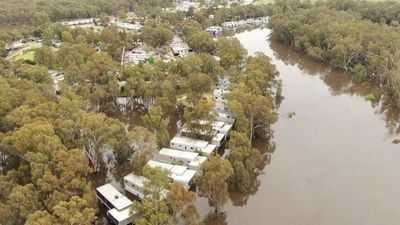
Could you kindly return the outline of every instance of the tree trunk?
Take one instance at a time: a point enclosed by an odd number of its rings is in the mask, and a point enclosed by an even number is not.
[[[253,130],[254,124],[253,126],[254,120],[253,116],[252,118],[251,116],[250,123],[250,134],[249,141],[250,139],[250,144],[252,147],[253,134]]]

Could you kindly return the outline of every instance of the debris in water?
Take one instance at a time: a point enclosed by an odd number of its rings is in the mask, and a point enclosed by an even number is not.
[[[364,95],[365,100],[369,101],[374,102],[377,100],[373,93],[371,93],[369,94],[365,96]]]
[[[287,114],[287,118],[293,118],[291,117],[295,116],[295,112],[290,112],[288,113]]]
[[[400,144],[400,139],[396,139],[391,142],[394,144]]]

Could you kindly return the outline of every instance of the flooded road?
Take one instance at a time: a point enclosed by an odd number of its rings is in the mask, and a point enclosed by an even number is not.
[[[397,111],[387,107],[380,101],[373,103],[365,100],[364,96],[372,92],[379,98],[379,89],[371,85],[354,85],[349,76],[324,65],[290,49],[286,46],[269,42],[266,38],[270,30],[264,29],[241,33],[236,35],[251,55],[260,50],[271,57],[279,72],[283,83],[283,94],[285,98],[278,111],[282,115],[293,112],[295,116],[290,118],[281,115],[274,127],[274,142],[277,144],[270,163],[265,169],[265,174],[259,177],[261,184],[258,191],[253,195],[242,197],[238,203],[235,199],[235,206],[228,204],[218,219],[206,224],[253,225],[339,225],[374,225],[378,224],[393,225],[400,224],[400,169],[400,146],[392,143],[397,137],[396,133],[399,115]],[[204,217],[209,210],[207,200],[199,199],[199,208]]]

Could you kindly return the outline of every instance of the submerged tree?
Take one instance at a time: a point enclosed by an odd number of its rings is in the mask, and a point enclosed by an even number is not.
[[[258,149],[252,148],[249,140],[247,136],[243,133],[236,132],[232,132],[230,141],[229,142],[229,146],[230,152],[227,158],[231,163],[234,171],[234,175],[230,177],[228,181],[230,189],[239,191],[242,193],[248,193],[254,190],[258,185],[257,177],[265,166],[267,158],[266,154],[262,154]]]
[[[149,197],[148,198],[156,200],[160,200],[164,197],[165,191],[169,189],[169,184],[170,180],[168,176],[169,176],[169,172],[165,171],[160,168],[154,168],[147,166],[145,166],[143,170],[143,176],[147,178],[148,179],[144,184],[144,194]]]
[[[218,56],[221,58],[220,62],[222,66],[226,69],[227,69],[232,66],[236,67],[241,65],[245,59],[245,58],[247,54],[247,50],[243,47],[238,39],[234,38],[221,38],[217,41],[216,45],[217,51]]]
[[[242,125],[242,127],[238,127],[239,131],[247,133],[251,143],[256,134],[260,137],[265,138],[269,138],[272,134],[271,125],[277,120],[277,116],[275,112],[273,103],[262,95],[256,95],[239,91],[232,94],[232,100],[229,104],[229,108],[234,112],[237,117],[238,125]]]
[[[161,107],[160,106],[156,106],[151,108],[145,116],[143,116],[143,120],[147,127],[156,133],[157,139],[159,146],[164,146],[168,143],[169,139],[169,133],[168,129],[169,123],[169,119],[164,117],[164,114]]]
[[[199,195],[208,198],[209,204],[215,208],[215,212],[219,212],[222,206],[229,200],[228,195],[228,188],[227,181],[233,174],[233,169],[231,163],[227,160],[223,159],[218,155],[212,156],[205,162],[202,165],[195,180],[195,182],[199,189]]]
[[[196,204],[196,200],[197,196],[195,192],[191,192],[179,184],[172,184],[168,193],[166,199],[172,209],[173,209],[175,217],[182,217],[186,225],[200,225],[200,216]]]
[[[216,120],[216,116],[213,112],[213,104],[208,102],[205,100],[200,100],[196,106],[190,109],[188,108],[185,109],[184,116],[186,123],[185,125],[188,133],[194,137],[211,138],[214,134],[213,126]]]
[[[127,138],[129,143],[130,151],[128,154],[132,159],[131,163],[133,170],[134,174],[142,175],[144,167],[149,160],[152,159],[157,152],[158,147],[157,144],[157,140],[156,136],[145,128],[140,126],[137,126],[131,131],[127,134]]]
[[[133,223],[139,225],[176,225],[171,208],[169,208],[166,202],[162,200],[157,200],[151,199],[153,200],[148,200],[141,202],[135,201],[132,206],[132,212],[134,215]]]

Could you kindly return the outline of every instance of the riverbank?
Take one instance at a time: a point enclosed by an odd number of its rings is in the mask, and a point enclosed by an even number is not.
[[[271,31],[267,29],[258,29],[236,35],[251,55],[260,50],[270,57],[282,76],[284,99],[279,110],[281,114],[296,112],[292,118],[282,118],[274,125],[276,149],[272,155],[271,162],[264,170],[265,174],[259,177],[261,183],[257,192],[247,196],[235,196],[237,200],[225,207],[225,212],[207,224],[225,224],[234,225],[247,224],[250,219],[252,224],[300,225],[319,224],[372,224],[383,223],[391,225],[397,224],[400,218],[396,210],[400,205],[393,197],[400,187],[400,173],[397,169],[400,155],[397,145],[391,143],[397,137],[396,132],[398,125],[398,112],[386,106],[380,101],[372,103],[364,99],[365,93],[373,92],[376,86],[358,86],[351,80],[351,76],[318,62],[283,45],[265,39]],[[205,199],[199,199],[198,204],[203,217],[210,210]]]

